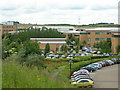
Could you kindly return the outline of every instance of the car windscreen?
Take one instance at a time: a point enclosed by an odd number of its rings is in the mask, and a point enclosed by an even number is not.
[[[86,80],[81,80],[83,81],[79,81],[82,82],[90,82]]]

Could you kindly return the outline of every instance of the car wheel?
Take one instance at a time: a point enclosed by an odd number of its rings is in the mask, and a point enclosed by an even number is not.
[[[92,88],[92,85],[87,86],[90,88]]]

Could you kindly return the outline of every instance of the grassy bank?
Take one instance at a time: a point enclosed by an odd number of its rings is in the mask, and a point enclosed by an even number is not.
[[[67,84],[68,80],[67,78],[64,78],[60,76],[56,78],[52,79],[54,78],[51,79],[50,75],[51,75],[48,69],[44,69],[42,68],[39,70],[35,67],[30,68],[25,66],[21,66],[20,64],[13,62],[15,61],[12,61],[8,62],[3,62],[3,80],[2,84],[3,83],[2,87],[5,88],[65,88],[70,87],[70,88],[74,87],[72,86],[68,83]]]
[[[40,68],[38,71],[37,67],[34,66],[30,68],[25,65],[23,65],[23,66],[15,61],[14,58],[9,58],[8,60],[4,61],[3,62],[3,75],[2,79],[3,77],[2,84],[3,82],[2,87],[5,88],[77,88],[73,86],[69,83],[69,74],[70,76],[69,69],[69,62],[59,61],[44,61],[44,63],[46,66],[46,68]],[[108,58],[95,59],[87,60],[81,60],[78,62],[74,62],[72,65],[72,72],[73,72],[84,66],[85,66],[91,63],[103,60],[110,58],[112,57],[108,57]],[[60,71],[56,77],[52,78],[51,79],[51,75],[60,70],[62,71]],[[64,69],[62,70],[60,69]]]

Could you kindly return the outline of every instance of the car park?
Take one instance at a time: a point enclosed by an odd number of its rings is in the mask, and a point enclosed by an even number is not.
[[[77,85],[79,87],[91,87],[89,88],[94,87],[94,80],[90,77],[89,72],[93,72],[97,70],[103,68],[101,67],[111,66],[109,65],[119,64],[120,62],[120,58],[111,58],[113,59],[108,60],[110,59],[101,61],[94,63],[90,64],[84,67],[80,68],[80,70],[74,72],[71,76],[71,80],[72,80],[71,84],[73,85]]]

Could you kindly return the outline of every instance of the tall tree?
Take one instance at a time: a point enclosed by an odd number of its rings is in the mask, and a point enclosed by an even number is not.
[[[119,44],[116,48],[117,53],[119,54],[120,52],[120,46]]]
[[[85,40],[81,43],[85,46],[86,46],[87,42]]]
[[[36,54],[40,55],[41,53],[41,49],[40,51],[39,44],[36,42],[30,41],[26,41],[23,43],[23,47],[25,51],[25,56],[28,56],[30,54]]]
[[[45,56],[47,52],[48,54],[50,50],[50,46],[49,43],[47,43],[45,49]]]

